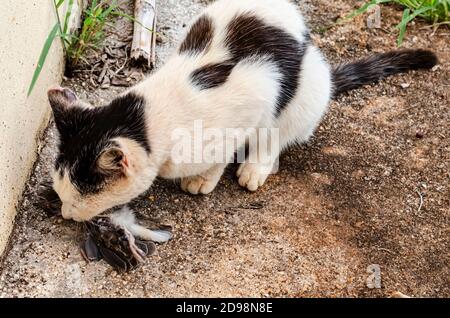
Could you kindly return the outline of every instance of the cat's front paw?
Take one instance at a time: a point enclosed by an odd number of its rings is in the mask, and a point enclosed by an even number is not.
[[[244,162],[240,166],[236,174],[239,179],[238,181],[241,186],[248,189],[249,191],[254,192],[260,187],[264,184],[268,176],[272,170],[272,165]]]
[[[216,186],[218,182],[218,179],[216,180],[209,179],[203,176],[197,176],[187,177],[181,179],[181,187],[183,191],[196,195],[199,194],[208,194],[212,192]]]

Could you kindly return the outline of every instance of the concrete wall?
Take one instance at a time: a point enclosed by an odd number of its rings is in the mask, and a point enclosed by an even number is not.
[[[18,202],[24,186],[36,158],[38,142],[43,130],[46,126],[50,112],[46,96],[47,87],[60,83],[63,67],[63,56],[60,42],[55,40],[40,77],[31,96],[27,98],[27,92],[40,52],[49,32],[56,22],[56,15],[54,11],[52,0],[2,0],[2,8],[0,12],[0,155],[0,256],[4,250],[11,232]]]

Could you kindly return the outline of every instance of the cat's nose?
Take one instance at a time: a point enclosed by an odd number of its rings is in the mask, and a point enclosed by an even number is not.
[[[66,204],[63,203],[62,207],[61,208],[61,212],[64,219],[72,219],[72,207],[70,205]]]
[[[61,209],[62,215],[64,219],[71,219],[78,222],[82,221],[82,220],[79,216],[79,214],[77,210],[73,205],[67,204],[63,204]]]

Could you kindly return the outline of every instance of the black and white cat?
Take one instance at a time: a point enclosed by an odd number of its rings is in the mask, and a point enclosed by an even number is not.
[[[77,99],[73,92],[64,88],[49,89],[48,95],[60,137],[59,151],[54,170],[54,188],[63,202],[62,212],[64,217],[78,221],[87,220],[114,206],[124,204],[146,191],[157,176],[172,179],[181,179],[182,189],[193,194],[208,194],[215,188],[227,164],[223,162],[177,163],[170,157],[174,143],[170,135],[173,130],[183,128],[192,131],[194,121],[201,120],[204,128],[278,128],[280,151],[293,143],[305,142],[313,133],[327,109],[330,99],[345,91],[376,81],[386,76],[414,69],[429,69],[437,63],[437,57],[431,52],[423,50],[402,50],[380,54],[331,68],[318,49],[312,42],[300,12],[287,0],[218,0],[204,10],[192,23],[183,41],[175,53],[161,69],[102,108],[95,108]],[[277,151],[263,162],[242,162],[237,173],[239,184],[252,192],[263,185],[278,157]],[[245,146],[245,139],[237,146]]]

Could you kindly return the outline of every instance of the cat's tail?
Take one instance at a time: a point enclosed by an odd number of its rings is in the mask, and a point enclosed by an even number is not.
[[[332,76],[334,87],[334,92],[333,96],[336,97],[342,93],[359,87],[368,84],[376,82],[381,79],[394,74],[406,72],[410,70],[425,69],[430,69],[438,63],[438,59],[434,52],[421,49],[404,49],[377,54],[351,62],[338,65],[333,68],[332,72]]]

